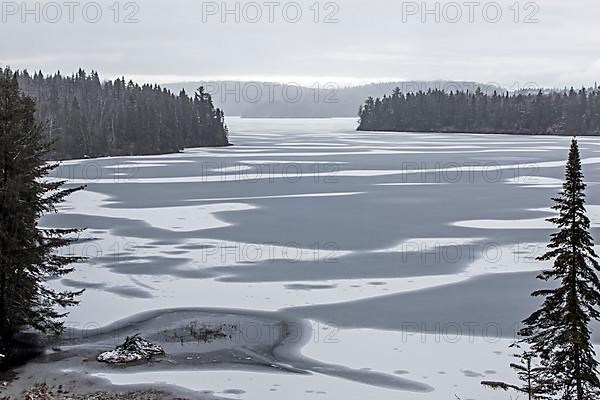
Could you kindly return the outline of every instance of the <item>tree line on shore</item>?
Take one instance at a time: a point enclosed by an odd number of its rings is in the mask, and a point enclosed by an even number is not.
[[[87,73],[81,69],[71,76],[63,76],[60,72],[46,77],[41,71],[32,75],[25,71],[16,72],[17,80],[21,91],[36,102],[36,120],[43,123],[42,136],[54,144],[45,157],[54,160],[104,156],[143,155],[177,152],[187,147],[212,147],[229,145],[223,111],[214,108],[211,96],[201,88],[191,97],[183,90],[177,95],[157,85],[139,85],[124,79],[101,81],[96,72]],[[6,73],[12,73],[8,68]]]
[[[46,334],[60,334],[64,327],[65,309],[78,304],[78,297],[83,292],[55,290],[46,283],[74,271],[71,264],[85,260],[79,257],[61,254],[58,250],[71,244],[76,239],[71,239],[78,229],[48,229],[39,226],[40,216],[57,211],[57,206],[69,195],[83,188],[79,187],[63,188],[64,181],[48,179],[48,173],[58,165],[44,161],[52,145],[46,133],[46,124],[35,117],[35,101],[19,90],[18,75],[4,69],[0,74],[0,352],[11,358],[18,347],[18,334],[24,330],[33,329]],[[533,296],[544,298],[543,304],[526,319],[517,345],[523,349],[518,363],[512,364],[523,384],[481,382],[495,389],[516,391],[532,400],[595,400],[600,398],[599,365],[591,339],[590,322],[600,320],[600,266],[590,231],[591,225],[585,206],[585,186],[578,144],[575,138],[571,144],[563,189],[555,200],[556,217],[548,219],[558,228],[550,240],[547,253],[540,257],[540,261],[553,261],[553,267],[539,274],[539,279],[551,283],[550,288],[534,292]]]
[[[414,132],[534,134],[569,135],[600,135],[600,89],[591,89],[571,90],[530,93],[499,94],[496,90],[490,95],[479,89],[472,91],[446,91],[437,89],[412,93],[404,93],[398,88],[390,95],[375,99],[371,97],[360,107],[359,114],[360,118],[359,131],[391,131]]]

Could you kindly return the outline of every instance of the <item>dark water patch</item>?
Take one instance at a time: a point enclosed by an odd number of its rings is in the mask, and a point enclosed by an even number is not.
[[[206,250],[213,249],[217,246],[213,245],[209,245],[200,243],[198,244],[188,243],[188,244],[176,246],[179,248],[185,250]]]
[[[337,287],[337,285],[320,285],[300,284],[289,284],[285,286],[285,288],[291,290],[306,290],[304,291],[318,290],[333,289]]]
[[[104,283],[91,283],[62,278],[61,283],[69,287],[77,289],[86,289],[101,290],[127,298],[149,299],[155,297],[149,292],[137,287],[123,285],[119,286],[111,286]]]
[[[330,254],[325,252],[320,261],[297,261],[290,259],[263,260],[252,265],[221,267],[215,267],[210,269],[216,276],[224,276],[218,281],[240,283],[277,282],[302,281],[306,282],[315,281],[346,279],[379,279],[454,274],[460,273],[468,266],[470,261],[468,257],[454,261],[436,259],[435,254],[423,261],[422,254],[380,253],[352,254],[342,257],[331,254],[332,260],[323,259]]]
[[[531,272],[527,273],[489,275],[471,279],[457,284],[447,285],[411,292],[383,296],[369,299],[337,304],[298,307],[287,309],[292,314],[303,318],[337,324],[340,328],[363,328],[430,333],[432,331],[454,337],[456,330],[461,330],[460,336],[466,335],[514,338],[516,326],[539,306],[539,300],[530,296],[531,292],[548,286],[535,278],[539,273]],[[469,331],[469,323],[477,325]]]
[[[189,253],[188,251],[178,250],[168,250],[163,252],[166,254],[173,255],[184,255]]]
[[[461,371],[465,377],[472,378],[481,378],[485,377],[485,375],[469,370],[461,370]]]
[[[66,278],[61,280],[61,283],[66,286],[77,289],[102,289],[106,287],[106,283],[101,283],[87,282],[70,279]]]
[[[246,392],[246,391],[239,389],[228,389],[223,391],[224,394],[241,395],[245,394]]]
[[[98,229],[101,232],[108,231],[120,225],[133,223],[136,221],[126,218],[110,217],[93,215],[66,213],[61,213],[57,214],[46,214],[40,220],[43,225],[49,224],[57,228],[69,228],[76,227],[89,228],[89,230],[83,233],[91,233]]]
[[[101,267],[106,268],[116,273],[126,275],[141,275],[162,276],[167,275],[184,278],[206,278],[215,275],[193,263],[191,259],[183,258],[156,256],[142,256],[134,254],[132,255],[125,255],[115,262],[114,256],[107,256],[95,258],[93,261]]]
[[[139,288],[128,286],[115,286],[113,287],[109,287],[104,290],[107,292],[112,293],[127,298],[150,299],[155,297],[149,292]]]

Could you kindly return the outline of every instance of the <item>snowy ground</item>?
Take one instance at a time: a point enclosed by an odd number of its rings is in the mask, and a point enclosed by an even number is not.
[[[354,133],[355,119],[309,120],[246,120],[233,118],[228,121],[234,147],[221,149],[191,149],[181,154],[64,162],[57,175],[88,186],[86,191],[75,194],[57,215],[47,216],[43,225],[88,227],[82,238],[93,239],[65,251],[90,257],[90,262],[56,285],[67,288],[88,288],[80,304],[69,317],[69,326],[92,329],[147,310],[183,307],[209,307],[251,311],[274,311],[308,321],[314,329],[301,354],[323,363],[408,379],[431,389],[419,392],[388,386],[367,374],[342,374],[336,377],[313,368],[308,375],[227,370],[99,374],[118,384],[165,382],[230,398],[258,399],[279,398],[412,399],[509,399],[509,394],[486,391],[479,381],[511,379],[509,347],[520,322],[537,306],[527,294],[540,286],[534,275],[545,266],[534,261],[542,252],[553,227],[543,221],[550,215],[550,199],[560,189],[569,138],[452,134]],[[600,139],[582,138],[580,142],[595,237],[600,223]]]

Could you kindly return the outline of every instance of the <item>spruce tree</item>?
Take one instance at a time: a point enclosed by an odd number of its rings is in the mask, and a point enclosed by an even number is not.
[[[525,352],[514,356],[519,358],[519,362],[510,364],[511,368],[516,371],[518,377],[522,384],[518,385],[504,382],[492,381],[482,381],[481,384],[495,390],[502,390],[507,391],[512,390],[527,395],[527,400],[547,400],[551,399],[550,394],[552,391],[552,382],[549,380],[546,368],[538,365],[536,356],[531,352]],[[517,344],[510,347],[519,347]]]
[[[51,146],[42,137],[43,126],[34,119],[35,106],[34,101],[19,91],[16,74],[7,69],[0,72],[0,351],[9,353],[14,344],[15,335],[21,330],[31,328],[46,333],[59,332],[62,327],[61,319],[66,315],[61,308],[75,305],[77,295],[81,292],[55,291],[47,284],[48,280],[60,277],[72,271],[69,265],[82,259],[60,254],[59,250],[72,242],[68,236],[78,231],[74,229],[41,229],[38,224],[39,218],[44,214],[56,211],[56,206],[67,196],[81,188],[62,189],[64,182],[48,179],[48,174],[56,165],[45,163],[42,159]]]
[[[521,332],[524,343],[530,346],[530,350],[540,357],[542,365],[554,383],[554,394],[565,400],[590,400],[600,398],[600,381],[598,377],[598,365],[592,343],[589,325],[591,320],[599,320],[600,290],[600,281],[596,273],[600,270],[590,233],[590,222],[586,214],[583,176],[577,140],[573,139],[566,169],[566,181],[553,209],[558,211],[559,216],[548,220],[558,227],[559,231],[551,236],[548,252],[542,256],[540,260],[554,260],[553,268],[542,273],[538,278],[547,281],[554,281],[559,284],[555,288],[534,292],[532,296],[541,296],[545,298],[543,306],[524,321],[525,327]]]

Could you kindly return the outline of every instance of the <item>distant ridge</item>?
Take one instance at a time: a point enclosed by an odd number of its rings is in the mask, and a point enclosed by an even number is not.
[[[171,83],[163,86],[177,93],[182,89],[190,93],[202,85],[211,94],[216,108],[222,109],[227,116],[240,116],[246,118],[313,118],[356,117],[360,106],[367,97],[381,97],[392,92],[397,86],[404,92],[412,92],[442,89],[449,91],[474,91],[479,87],[484,92],[492,94],[495,90],[504,94],[506,90],[498,86],[469,81],[453,81],[438,80],[434,81],[401,81],[374,83],[351,87],[339,87],[336,83],[316,85],[311,87],[298,85],[256,81],[204,81]]]

